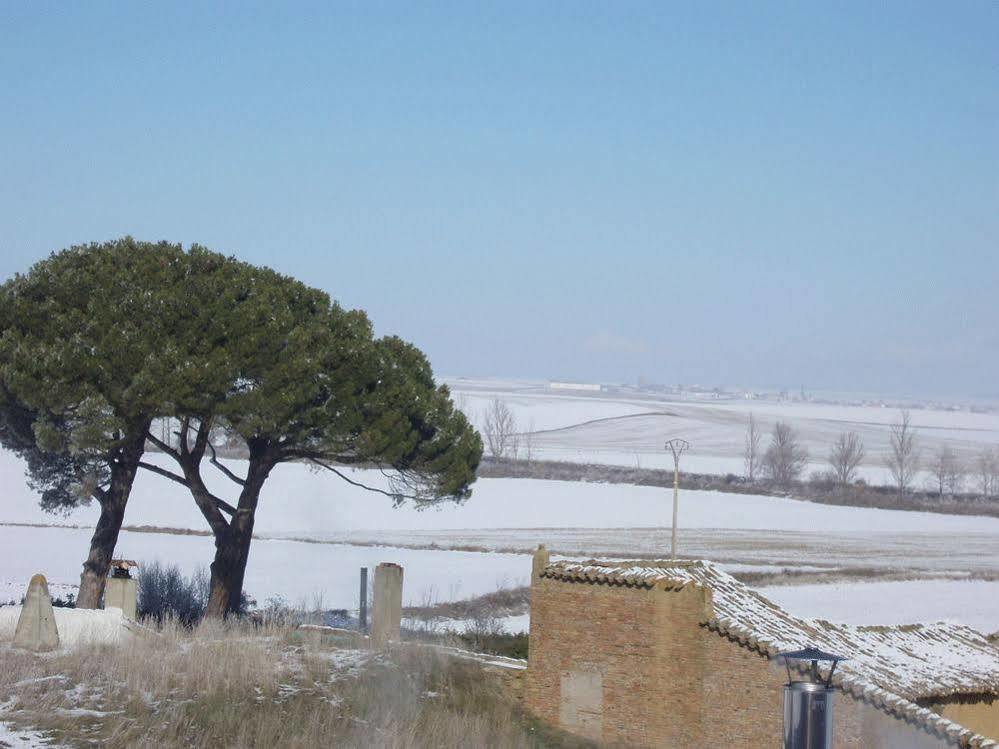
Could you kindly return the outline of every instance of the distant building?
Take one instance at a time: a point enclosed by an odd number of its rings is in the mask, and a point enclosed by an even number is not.
[[[774,662],[777,654],[812,646],[849,657],[835,670],[834,745],[837,749],[926,749],[999,747],[999,717],[999,649],[974,629],[951,623],[882,627],[857,627],[795,617],[708,562],[548,562],[547,554],[539,550],[532,575],[529,662],[526,684],[526,704],[538,717],[577,734],[610,744],[648,747],[771,749],[781,744],[783,667]]]
[[[553,390],[570,390],[575,391],[598,392],[602,391],[602,386],[598,384],[586,383],[560,382],[553,382],[555,381],[549,383],[549,388]]]

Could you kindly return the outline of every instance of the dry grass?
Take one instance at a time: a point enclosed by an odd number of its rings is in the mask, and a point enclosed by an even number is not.
[[[380,654],[352,648],[328,634],[285,628],[253,628],[247,625],[207,623],[192,632],[168,623],[158,635],[134,638],[123,647],[87,646],[68,653],[36,655],[6,647],[0,650],[0,718],[19,726],[47,730],[60,743],[78,746],[135,747],[311,747],[315,746],[412,748],[419,747],[532,747],[564,745],[561,736],[540,736],[525,719],[503,676],[474,662],[452,659],[431,650],[404,647]]]
[[[788,567],[773,571],[739,571],[732,573],[735,578],[751,586],[760,587],[773,585],[782,586],[847,583],[852,582],[889,582],[931,580],[961,580],[994,581],[999,579],[999,573],[984,571],[974,571],[966,573],[959,571],[900,570],[872,567],[839,567],[821,571],[813,570],[800,570]]]
[[[442,602],[428,601],[419,606],[410,606],[403,609],[403,616],[415,618],[426,618],[439,617],[453,619],[469,619],[485,615],[497,617],[516,615],[525,613],[529,610],[530,598],[530,589],[527,585],[518,587],[500,588],[492,592],[464,600]]]

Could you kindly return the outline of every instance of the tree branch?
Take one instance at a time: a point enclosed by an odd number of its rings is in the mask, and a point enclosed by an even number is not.
[[[147,432],[147,439],[163,452],[176,456],[178,455],[177,451],[173,449],[170,445],[156,437],[152,432]]]
[[[239,485],[245,487],[246,485],[246,481],[240,478],[232,471],[218,461],[215,446],[208,442],[208,448],[211,453],[210,463],[214,466],[234,482]]]
[[[138,466],[158,475],[165,477],[190,489],[192,488],[190,482],[185,478],[153,464],[142,461],[139,461]],[[207,497],[216,505],[217,509],[230,515],[231,516],[235,514],[236,508],[213,494],[207,493]]]
[[[162,476],[178,483],[186,487],[190,488],[190,484],[187,479],[172,472],[150,463],[139,461],[138,466],[158,475]]]
[[[107,491],[99,486],[94,486],[92,490],[93,496],[97,499],[99,503],[105,502],[107,498]]]
[[[216,504],[220,510],[232,516],[236,514],[236,508],[215,495],[211,495],[211,498]]]
[[[325,460],[324,461],[334,460],[338,463],[352,465],[370,464],[372,463],[369,459],[347,454],[342,454],[320,451],[314,451],[302,449],[289,449],[285,450],[281,450],[279,462],[284,462],[289,459],[299,459],[311,461]]]
[[[190,418],[186,416],[181,419],[181,427],[178,433],[179,443],[179,450],[181,455],[186,455],[189,453],[188,444],[188,434],[190,423]]]
[[[211,429],[211,420],[199,419],[199,424],[195,439],[195,443],[191,453],[195,458],[199,459],[203,456],[208,443]]]
[[[316,458],[309,458],[309,460],[319,466],[332,472],[349,484],[391,498],[395,502],[400,503],[406,499],[410,499],[419,502],[425,501],[418,497],[413,495],[407,495],[396,492],[391,492],[375,487],[370,486],[354,480],[345,475],[345,474],[332,466]]]

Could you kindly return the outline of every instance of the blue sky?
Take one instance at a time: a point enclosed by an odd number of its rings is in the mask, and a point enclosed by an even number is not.
[[[0,279],[59,248],[123,235],[203,244],[290,273],[369,313],[379,332],[396,332],[423,347],[441,374],[518,376],[764,385],[950,395],[999,394],[999,3],[635,3],[271,4],[150,4],[3,4],[0,21]]]

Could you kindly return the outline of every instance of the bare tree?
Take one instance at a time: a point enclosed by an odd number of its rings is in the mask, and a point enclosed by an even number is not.
[[[963,479],[964,469],[957,455],[948,445],[944,444],[934,453],[928,469],[932,477],[933,486],[941,498],[946,493],[952,496],[960,490]]]
[[[843,486],[853,483],[857,476],[857,471],[866,454],[863,442],[857,432],[841,433],[829,452],[828,461],[837,482]]]
[[[770,443],[762,458],[762,467],[765,474],[779,486],[786,487],[799,478],[808,462],[808,451],[801,446],[797,432],[790,426],[782,422],[777,422],[772,430]]]
[[[986,447],[980,452],[975,461],[975,472],[977,476],[979,489],[985,499],[991,499],[999,489],[999,454],[993,447]]]
[[[754,414],[751,412],[749,416],[745,437],[744,453],[745,473],[747,479],[752,482],[756,479],[760,469],[761,453],[761,445],[762,435],[757,425]]]
[[[890,426],[889,445],[889,451],[885,458],[887,466],[900,493],[904,494],[909,491],[919,470],[921,457],[918,445],[917,434],[911,424],[911,418],[908,410],[903,410],[900,415],[900,421]]]
[[[504,458],[515,454],[518,448],[515,418],[510,408],[500,398],[494,398],[484,413],[483,424],[487,447],[491,456],[495,458]]]
[[[968,476],[968,465],[957,456],[953,465],[945,486],[946,489],[951,496],[961,493]]]
[[[532,463],[534,456],[534,440],[535,422],[533,418],[529,421],[529,424],[527,430],[523,435],[523,441],[525,458],[528,463]]]

